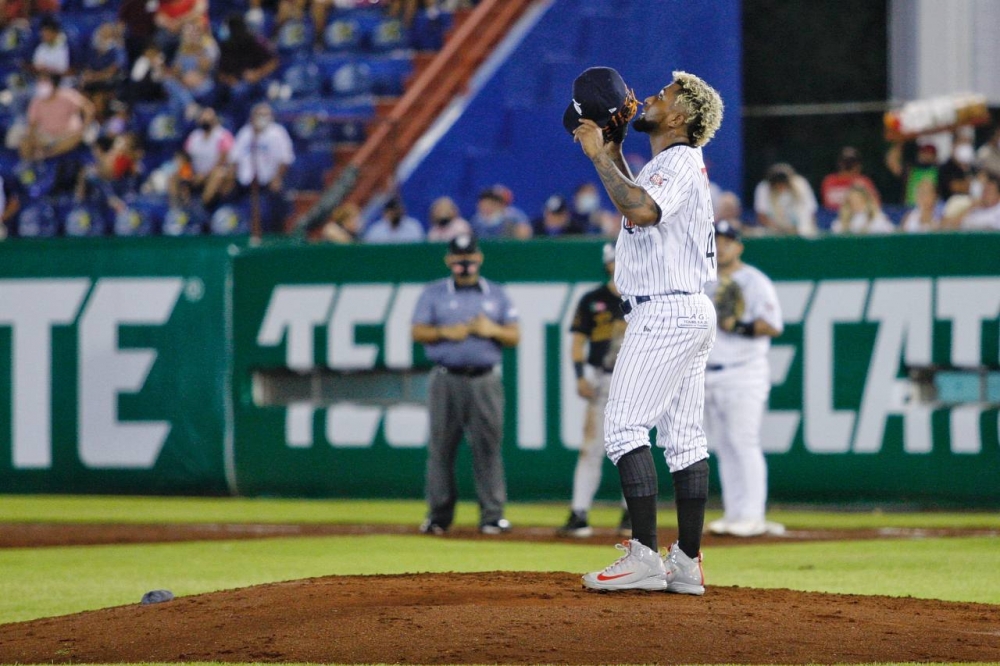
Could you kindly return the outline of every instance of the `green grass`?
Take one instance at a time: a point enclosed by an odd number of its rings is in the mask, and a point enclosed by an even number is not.
[[[0,496],[0,522],[214,523],[223,522],[370,524],[419,524],[425,513],[424,502],[411,500],[320,500],[164,497],[35,496]],[[856,529],[886,527],[927,528],[971,528],[1000,529],[1000,513],[948,512],[895,513],[878,510],[841,512],[795,511],[774,510],[769,516],[795,529]],[[565,504],[542,503],[536,504],[511,503],[506,514],[517,525],[557,526],[565,520],[568,508]],[[621,509],[610,504],[594,508],[591,519],[596,525],[611,526],[616,525]],[[459,504],[456,524],[474,525],[477,517],[474,504],[467,502]],[[674,525],[673,511],[666,504],[660,511],[660,524],[666,528]],[[709,511],[709,520],[719,515],[717,511]]]

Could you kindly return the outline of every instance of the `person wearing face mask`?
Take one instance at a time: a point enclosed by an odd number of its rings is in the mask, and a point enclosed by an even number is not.
[[[445,259],[452,277],[430,283],[421,294],[414,311],[411,330],[412,340],[424,345],[427,358],[435,364],[428,383],[428,405],[430,424],[426,478],[427,517],[419,529],[423,534],[444,535],[452,525],[457,497],[455,463],[458,447],[464,435],[472,452],[474,477],[480,513],[479,530],[481,534],[494,535],[510,531],[512,525],[504,516],[506,485],[502,456],[504,400],[503,384],[498,368],[502,360],[502,348],[517,346],[520,335],[517,312],[502,286],[479,275],[484,258],[473,235],[463,234],[450,241]]]
[[[601,233],[600,220],[602,212],[601,207],[601,200],[596,186],[589,181],[580,185],[574,193],[571,211],[572,224],[588,233]]]
[[[222,189],[226,176],[226,167],[228,155],[234,144],[234,138],[231,132],[221,124],[214,109],[205,107],[200,114],[197,128],[190,133],[184,143],[184,150],[191,159],[193,175],[191,182],[193,193],[199,193],[205,206],[211,205]]]
[[[280,232],[286,209],[283,188],[285,174],[295,158],[291,137],[285,127],[275,121],[272,109],[267,103],[259,103],[253,107],[249,122],[237,133],[228,157],[229,165],[227,183],[235,176],[236,199],[249,198],[253,206],[253,196],[258,196],[257,206],[259,211],[261,230],[266,233]]]
[[[36,96],[31,102],[27,110],[28,131],[20,146],[21,158],[28,160],[40,160],[68,154],[81,145],[85,128],[92,122],[95,112],[93,104],[76,90],[60,86],[61,76],[57,74],[45,74],[39,77]]]
[[[471,228],[468,222],[462,218],[455,202],[449,197],[443,196],[434,201],[430,209],[430,217],[431,227],[427,234],[427,240],[433,242],[443,241],[447,242],[460,235],[471,233]]]
[[[974,135],[971,126],[968,130],[956,132],[951,157],[939,167],[937,184],[940,198],[945,201],[955,195],[967,195],[973,180],[973,164],[975,160],[975,150],[973,144]]]
[[[363,243],[411,243],[424,241],[426,236],[423,226],[414,218],[407,215],[405,207],[401,199],[397,196],[393,196],[384,204],[382,216],[367,226],[362,236]]]

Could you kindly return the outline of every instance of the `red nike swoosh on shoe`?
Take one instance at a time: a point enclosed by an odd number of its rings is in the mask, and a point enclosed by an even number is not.
[[[597,575],[597,581],[608,581],[627,576],[632,574],[632,572],[626,572],[626,573],[608,576],[607,576],[602,573]]]

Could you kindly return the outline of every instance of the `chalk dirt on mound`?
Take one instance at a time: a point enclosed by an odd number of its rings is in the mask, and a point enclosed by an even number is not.
[[[0,663],[141,662],[216,661],[251,662],[596,664],[600,663],[832,663],[939,661],[1000,661],[1000,606],[896,598],[835,595],[711,586],[704,597],[651,593],[595,593],[582,590],[577,573],[489,573],[330,577],[280,583],[182,598],[155,606],[127,606],[0,626]]]

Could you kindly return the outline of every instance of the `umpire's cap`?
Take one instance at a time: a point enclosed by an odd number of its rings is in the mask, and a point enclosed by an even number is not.
[[[468,234],[459,234],[450,241],[448,247],[449,254],[458,255],[475,254],[478,250],[478,245],[475,236]]]
[[[608,67],[590,67],[583,72],[573,81],[573,97],[563,116],[563,125],[571,135],[579,126],[579,121],[582,117],[593,121],[600,127],[605,128],[614,116],[627,102],[630,92],[621,76],[615,69]]]
[[[716,236],[723,236],[737,241],[741,241],[741,233],[738,227],[728,220],[720,220],[715,223],[715,230]]]

